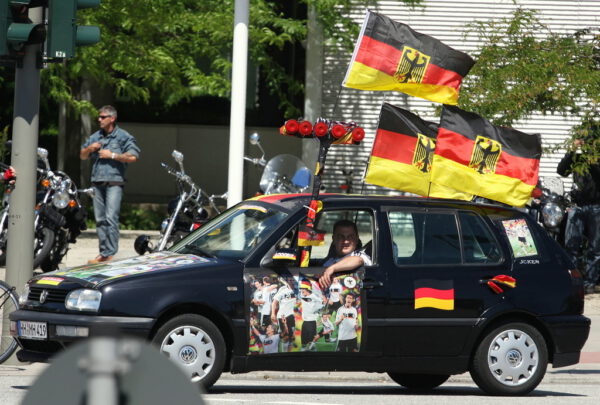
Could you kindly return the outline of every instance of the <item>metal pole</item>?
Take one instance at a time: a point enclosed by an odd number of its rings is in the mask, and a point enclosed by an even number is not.
[[[11,164],[15,169],[17,176],[15,187],[10,197],[7,246],[7,275],[6,280],[8,284],[15,287],[19,293],[28,279],[32,276],[34,232],[34,211],[36,187],[37,147],[38,143],[40,84],[40,73],[38,63],[38,56],[40,49],[40,45],[27,45],[21,66],[16,67],[15,82],[14,111],[12,145]],[[42,7],[29,9],[29,17],[33,23],[40,23],[42,19]]]
[[[235,5],[232,70],[230,126],[229,162],[228,169],[228,197],[227,204],[229,208],[242,200],[243,186],[243,172],[245,132],[245,117],[246,95],[247,71],[248,43],[249,0],[236,0]]]
[[[314,6],[308,6],[307,31],[306,60],[305,87],[304,118],[314,123],[316,119],[322,116],[322,99],[323,77],[323,47],[324,37],[322,27],[318,20],[316,11]],[[314,138],[302,140],[302,159],[309,168],[314,169],[318,158],[319,144]]]

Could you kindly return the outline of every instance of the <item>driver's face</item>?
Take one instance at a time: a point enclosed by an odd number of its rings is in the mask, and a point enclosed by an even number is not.
[[[333,240],[336,252],[338,256],[344,256],[353,252],[357,248],[358,236],[354,230],[353,226],[338,226],[335,230],[333,236]]]

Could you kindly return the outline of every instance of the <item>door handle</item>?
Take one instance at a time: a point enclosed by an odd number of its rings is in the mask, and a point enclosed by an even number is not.
[[[363,288],[366,289],[370,289],[383,287],[383,282],[375,280],[365,280],[363,283]]]

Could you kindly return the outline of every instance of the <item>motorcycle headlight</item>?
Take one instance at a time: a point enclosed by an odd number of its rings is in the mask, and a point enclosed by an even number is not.
[[[99,291],[90,289],[79,289],[70,292],[67,296],[65,302],[65,307],[70,310],[85,311],[90,311],[97,312],[99,308],[102,294]]]
[[[543,206],[542,210],[542,214],[544,225],[548,227],[552,227],[552,228],[556,227],[561,223],[564,216],[564,212],[560,206],[554,203],[548,203]]]
[[[70,198],[69,194],[65,191],[57,191],[52,198],[52,204],[58,209],[62,209],[66,208],[70,200]]]
[[[19,305],[23,305],[27,302],[30,289],[29,284],[26,284],[22,292],[19,296],[19,300],[18,298]]]

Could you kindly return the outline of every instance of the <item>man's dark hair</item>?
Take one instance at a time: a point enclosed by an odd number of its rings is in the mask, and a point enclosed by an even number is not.
[[[333,229],[333,233],[335,233],[336,229],[339,227],[352,227],[357,236],[358,234],[358,229],[356,223],[352,221],[345,219],[341,219],[343,220],[339,220],[334,224]]]

